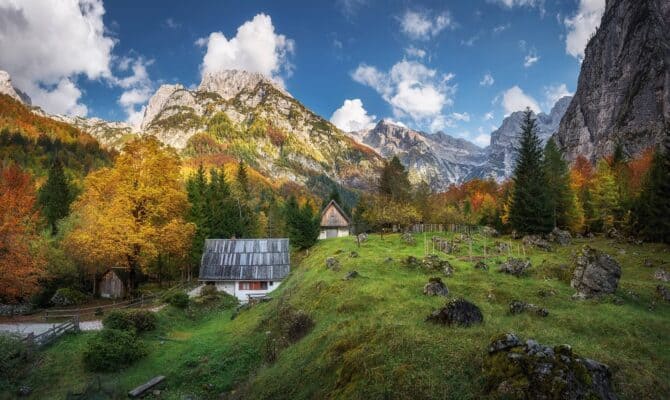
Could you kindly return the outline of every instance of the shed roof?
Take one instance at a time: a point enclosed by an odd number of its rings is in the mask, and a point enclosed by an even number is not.
[[[335,200],[331,200],[322,211],[321,216],[321,221],[320,223],[321,227],[347,227],[350,225],[351,221],[349,217],[339,205]],[[331,210],[333,210],[337,213],[333,214]]]
[[[287,276],[290,270],[290,252],[288,239],[207,239],[202,257],[199,280],[210,281],[235,281],[239,280],[250,281],[276,281],[281,280]]]

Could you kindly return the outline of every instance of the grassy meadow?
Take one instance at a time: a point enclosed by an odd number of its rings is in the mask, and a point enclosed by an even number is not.
[[[39,354],[33,370],[22,383],[33,388],[32,399],[86,398],[125,398],[128,390],[157,375],[166,375],[166,384],[158,397],[151,394],[146,398],[177,399],[241,398],[266,399],[372,399],[415,398],[474,399],[484,397],[481,373],[482,358],[491,337],[502,332],[513,332],[549,345],[569,343],[577,354],[608,364],[613,371],[615,390],[622,399],[657,399],[670,397],[670,305],[657,298],[653,270],[662,265],[670,269],[670,246],[622,244],[603,238],[573,240],[572,246],[554,246],[553,253],[521,247],[520,242],[507,237],[496,239],[474,236],[471,261],[469,245],[463,244],[455,255],[438,254],[455,266],[453,277],[443,277],[452,297],[463,297],[481,307],[485,323],[468,328],[435,325],[423,321],[431,311],[445,304],[445,298],[424,296],[421,290],[432,274],[404,267],[401,260],[410,255],[421,257],[432,251],[431,234],[416,234],[417,245],[404,245],[398,235],[373,236],[358,249],[353,237],[323,240],[306,254],[294,254],[291,276],[273,294],[274,299],[245,310],[231,320],[232,310],[217,303],[192,305],[186,310],[169,307],[159,313],[159,329],[141,335],[150,352],[145,358],[117,373],[95,374],[84,371],[81,354],[91,333],[67,336]],[[597,300],[574,301],[569,281],[572,256],[586,243],[616,257],[623,270],[617,294]],[[311,331],[299,341],[281,347],[274,361],[268,361],[269,335],[285,307],[306,312],[315,323]],[[514,252],[529,257],[533,266],[529,276],[518,278],[497,272],[497,263],[508,256],[492,254],[491,247],[496,240],[511,243]],[[514,298],[549,309],[546,319],[532,314],[510,315],[507,307]],[[326,270],[325,261],[327,257],[336,257],[341,263],[341,271]],[[474,270],[473,264],[484,257],[485,246],[489,271]],[[361,276],[343,281],[345,273],[355,269]],[[650,259],[654,267],[644,267],[644,259]],[[349,257],[352,250],[360,255],[355,258]]]

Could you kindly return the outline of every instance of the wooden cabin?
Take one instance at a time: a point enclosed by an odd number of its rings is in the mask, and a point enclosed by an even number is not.
[[[201,261],[199,281],[216,286],[217,290],[226,292],[237,297],[241,302],[246,302],[255,297],[261,297],[277,288],[290,271],[290,251],[288,239],[207,239]]]
[[[127,293],[128,271],[118,268],[111,268],[104,273],[99,280],[98,287],[98,292],[100,297],[113,299],[124,298]]]
[[[319,239],[349,236],[350,233],[351,221],[349,217],[337,203],[332,199],[323,210],[321,214],[320,232]]]

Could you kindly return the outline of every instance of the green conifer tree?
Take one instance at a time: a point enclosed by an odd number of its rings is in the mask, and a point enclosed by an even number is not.
[[[547,178],[543,166],[541,142],[536,132],[536,122],[529,108],[525,112],[521,129],[520,142],[513,178],[514,186],[512,201],[509,213],[509,220],[512,228],[520,232],[531,233],[540,233],[552,231],[553,223],[553,207],[548,189]]]
[[[69,215],[71,202],[74,200],[74,189],[66,176],[60,161],[56,158],[49,168],[47,180],[43,186],[39,189],[38,196],[38,201],[42,209],[42,213],[45,217],[51,229],[52,235],[57,234],[58,230],[57,222]]]
[[[651,166],[645,177],[643,187],[639,197],[636,202],[633,210],[634,228],[645,240],[670,243],[670,134],[666,138],[664,145],[664,150],[659,148],[655,153]]]
[[[564,229],[573,229],[581,224],[579,222],[582,218],[582,212],[577,203],[577,199],[570,186],[570,177],[568,165],[564,159],[553,138],[550,138],[545,146],[544,153],[544,168],[547,180],[547,186],[549,194],[549,201],[552,207],[552,219],[555,226]]]

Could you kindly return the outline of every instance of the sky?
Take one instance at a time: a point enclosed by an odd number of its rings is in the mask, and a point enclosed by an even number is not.
[[[491,0],[451,1],[361,0],[312,1],[204,1],[0,0],[0,68],[9,72],[15,86],[27,93],[35,104],[52,113],[87,116],[139,124],[147,101],[161,84],[180,83],[187,87],[197,87],[204,72],[226,69],[240,69],[263,73],[285,87],[296,99],[343,130],[366,129],[382,118],[428,133],[439,131],[470,140],[481,146],[487,146],[492,133],[507,114],[527,108],[548,113],[556,99],[574,92],[587,39],[597,30],[606,0]]]

